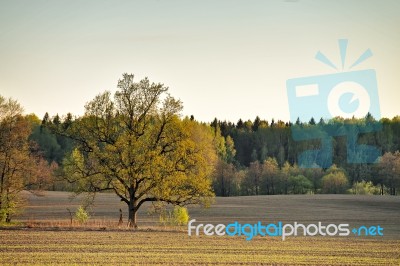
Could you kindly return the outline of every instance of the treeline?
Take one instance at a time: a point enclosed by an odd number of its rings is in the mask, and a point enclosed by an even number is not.
[[[390,119],[384,118],[377,122],[369,113],[364,119],[348,119],[336,118],[325,122],[322,118],[317,123],[313,118],[308,122],[303,122],[298,119],[295,124],[279,121],[275,122],[273,119],[269,122],[258,117],[253,121],[244,121],[240,119],[236,124],[215,119],[211,124],[216,133],[220,132],[228,144],[226,150],[235,156],[222,157],[216,168],[213,186],[217,195],[226,196],[272,194],[325,193],[355,193],[388,194],[395,195],[400,185],[400,156],[398,152],[400,148],[400,116]],[[300,168],[298,159],[300,154],[306,150],[319,149],[321,144],[319,140],[299,141],[292,140],[292,127],[305,128],[330,126],[338,130],[342,130],[350,125],[361,128],[371,124],[379,124],[378,130],[359,135],[358,144],[362,144],[374,146],[380,149],[382,156],[378,163],[366,163],[356,164],[347,162],[347,141],[346,136],[334,137],[332,143],[333,166],[329,168]]]
[[[47,112],[41,121],[36,116],[32,121],[32,132],[29,138],[32,141],[38,144],[41,149],[43,155],[48,162],[54,162],[61,166],[64,158],[67,153],[71,152],[74,146],[73,140],[64,136],[52,133],[48,128],[47,125],[51,123],[57,125],[61,124],[61,120],[58,115],[54,116],[51,120]],[[66,119],[68,123],[72,123],[72,114],[68,113]]]
[[[303,122],[298,119],[295,124],[279,120],[270,122],[256,117],[254,121],[244,121],[240,119],[237,123],[215,120],[209,124],[214,132],[214,145],[218,153],[219,159],[213,175],[213,189],[217,196],[262,195],[315,193],[328,193],[385,194],[396,195],[400,186],[400,154],[396,151],[400,151],[400,116],[390,119],[384,118],[377,122],[368,114],[364,119],[347,119],[337,118],[327,121],[321,119],[317,122],[313,119],[307,122]],[[308,149],[318,149],[321,142],[317,140],[303,141],[295,141],[292,136],[292,127],[316,127],[330,124],[339,129],[349,124],[357,125],[363,127],[367,122],[380,124],[379,130],[359,135],[358,143],[374,146],[380,149],[382,156],[378,163],[366,163],[356,164],[347,162],[347,141],[345,136],[334,137],[332,143],[333,166],[329,168],[302,168],[298,163],[299,154]],[[50,124],[68,127],[74,121],[71,113],[61,119],[58,115],[51,117],[46,113],[44,117],[39,123],[36,119],[29,139],[38,144],[44,158],[50,163],[54,162],[58,165],[62,165],[63,158],[70,153],[74,146],[73,140],[60,135],[53,134],[48,128]],[[73,190],[73,185],[62,179],[56,179],[48,189],[59,190]]]

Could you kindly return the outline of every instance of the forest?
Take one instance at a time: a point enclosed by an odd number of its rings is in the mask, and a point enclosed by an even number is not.
[[[364,119],[349,119],[336,118],[330,121],[323,121],[321,118],[317,124],[313,118],[307,122],[301,122],[299,118],[295,124],[306,127],[326,123],[341,125],[348,123],[363,124],[367,120],[378,122],[382,125],[379,131],[361,135],[359,142],[378,147],[382,155],[376,163],[366,163],[356,164],[346,162],[346,137],[335,138],[333,142],[333,165],[328,168],[303,168],[298,165],[298,156],[301,151],[312,148],[318,148],[318,141],[293,141],[291,129],[292,124],[289,122],[259,119],[258,115],[253,121],[249,120],[245,121],[241,119],[237,122],[221,121],[216,118],[211,123],[204,123],[213,130],[214,138],[213,142],[218,154],[218,158],[212,178],[213,190],[217,196],[264,195],[287,194],[326,193],[382,194],[397,195],[400,184],[400,116],[391,119],[383,118],[378,121],[368,115]],[[66,137],[51,132],[45,125],[54,124],[69,123],[73,121],[71,113],[62,119],[57,115],[51,118],[47,113],[42,120],[35,119],[30,139],[38,144],[45,159],[50,163],[62,164],[62,160],[74,147],[73,141]],[[73,190],[73,185],[62,180],[52,183],[51,190]],[[195,119],[192,115],[191,120]]]
[[[225,142],[225,154],[219,157],[224,159],[219,161],[214,179],[214,188],[217,194],[223,196],[239,195],[325,193],[385,194],[395,195],[399,186],[400,138],[400,117],[396,116],[392,119],[384,118],[377,121],[368,113],[364,119],[344,119],[339,117],[326,121],[321,118],[317,124],[314,118],[307,122],[303,122],[298,118],[295,124],[288,122],[271,120],[270,122],[256,117],[253,121],[249,120],[245,121],[241,120],[235,123],[214,119],[211,124],[217,134],[221,134]],[[333,139],[332,147],[333,164],[329,167],[304,168],[298,165],[298,157],[301,152],[308,149],[317,149],[321,145],[317,140],[303,141],[297,141],[293,140],[291,128],[296,127],[307,128],[327,125],[331,125],[339,130],[349,125],[362,128],[369,124],[379,125],[379,130],[359,135],[358,143],[370,145],[379,148],[382,156],[372,163],[348,163],[347,158],[346,136],[340,136]]]

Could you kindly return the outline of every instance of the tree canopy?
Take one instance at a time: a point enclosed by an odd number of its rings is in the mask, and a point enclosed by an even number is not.
[[[136,212],[145,202],[165,202],[177,205],[194,204],[200,203],[213,195],[210,176],[216,160],[216,154],[213,144],[213,133],[209,127],[187,118],[181,120],[182,103],[168,94],[168,88],[161,84],[152,83],[146,78],[138,82],[133,82],[134,76],[129,74],[124,74],[122,79],[118,83],[118,89],[112,98],[111,92],[105,92],[97,96],[85,105],[85,114],[72,121],[65,121],[51,124],[52,130],[59,134],[74,139],[76,147],[71,154],[64,159],[63,164],[64,175],[72,182],[77,182],[79,190],[89,192],[96,192],[106,190],[112,190],[124,202],[128,205],[130,226],[137,227]]]
[[[50,180],[54,166],[50,167],[46,161],[42,159],[35,143],[29,141],[29,137],[31,133],[32,125],[35,120],[33,116],[23,116],[23,109],[17,101],[0,96],[0,222],[10,222],[13,215],[17,211],[21,201],[19,192],[23,190],[32,190],[43,189]]]

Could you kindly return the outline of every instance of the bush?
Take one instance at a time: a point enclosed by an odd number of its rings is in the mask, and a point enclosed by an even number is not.
[[[172,215],[174,222],[175,225],[187,225],[188,222],[190,217],[189,216],[188,211],[186,207],[176,206],[175,206],[173,211],[173,215]]]
[[[16,215],[22,212],[22,210],[25,204],[25,199],[20,197],[17,193],[16,195],[12,195],[14,196],[10,198],[8,197],[4,197],[0,199],[2,201],[2,205],[0,209],[0,222],[5,223],[11,223],[12,218]]]
[[[3,200],[3,205],[1,209],[0,210],[0,222],[2,222],[9,223],[11,220],[11,216],[16,213],[17,208],[15,203],[16,202]]]
[[[79,221],[78,222],[82,224],[87,222],[87,221],[90,217],[86,210],[81,206],[80,205],[75,214],[75,218]]]
[[[190,217],[188,211],[186,207],[176,206],[175,206],[171,213],[171,211],[162,210],[160,214],[160,223],[163,225],[175,225],[179,226],[183,225],[187,225],[188,222]]]
[[[352,187],[349,191],[350,193],[360,195],[379,195],[380,193],[380,188],[376,186],[375,187],[371,181],[367,182],[363,180],[360,182],[355,182]]]

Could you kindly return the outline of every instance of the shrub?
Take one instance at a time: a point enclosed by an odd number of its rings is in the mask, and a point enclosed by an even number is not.
[[[11,201],[3,200],[2,204],[3,204],[2,208],[0,208],[0,222],[3,222],[8,223],[11,221],[10,217],[14,214],[15,214],[16,209],[15,202]]]
[[[2,203],[2,205],[0,209],[0,222],[5,223],[11,223],[11,219],[16,215],[22,212],[22,210],[25,204],[25,199],[21,198],[18,194],[11,198],[9,197],[2,197],[0,200]]]
[[[175,225],[187,225],[188,222],[190,217],[188,211],[186,207],[176,206],[175,205],[172,216],[174,221],[173,221]]]
[[[165,209],[160,212],[160,216],[159,220],[162,225],[178,225],[176,226],[186,225],[188,222],[190,217],[188,211],[186,207],[177,206],[176,205],[172,211],[166,211]]]
[[[87,222],[87,221],[90,217],[86,210],[81,206],[80,205],[75,214],[75,218],[79,221],[78,222],[82,224]]]
[[[363,180],[360,182],[355,182],[352,187],[349,191],[350,193],[360,195],[376,195],[380,194],[380,189],[378,186],[374,186],[372,182],[371,181],[367,182]]]

